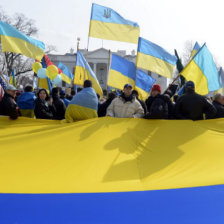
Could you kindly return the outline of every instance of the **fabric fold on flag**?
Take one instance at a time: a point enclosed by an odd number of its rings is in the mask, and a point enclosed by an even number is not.
[[[139,94],[139,98],[145,101],[148,97],[151,89],[156,80],[151,77],[151,76],[139,69],[137,69],[136,79],[136,83],[135,88],[138,92]]]
[[[217,68],[214,62],[212,54],[210,52],[205,44],[203,46],[184,69],[181,73],[181,75],[183,75],[187,81],[193,81],[195,84],[195,90],[198,94],[205,95],[209,94],[209,92],[215,91],[221,88],[222,88],[222,86],[220,82],[220,79]]]
[[[92,37],[103,39],[118,41],[134,43],[137,45],[140,32],[140,29],[138,24],[134,22],[125,19],[117,13],[117,12],[110,8],[99,5],[93,3],[92,6],[91,19],[90,21],[89,36]]]
[[[62,64],[64,63],[59,62],[57,67],[63,72],[59,73],[61,74],[61,77],[63,81],[69,84],[71,84],[71,83],[73,79],[73,75],[66,65]]]
[[[92,70],[90,66],[80,51],[78,51],[77,54],[75,71],[74,80],[74,84],[77,85],[83,86],[85,80],[91,80],[92,82],[92,86],[95,91],[101,96],[103,95],[103,92],[101,87],[95,74]]]
[[[37,60],[41,61],[42,57],[44,56],[44,52],[45,46],[43,42],[36,40],[24,34],[16,29],[10,25],[2,21],[0,21],[0,31],[2,48],[2,52],[10,52],[19,53],[31,58],[37,59]]]
[[[140,37],[139,39],[137,57],[136,66],[139,68],[151,71],[157,74],[168,78],[172,78],[172,76],[174,69],[176,65],[177,59],[175,55],[172,55],[166,51],[166,50],[159,46],[145,39]]]

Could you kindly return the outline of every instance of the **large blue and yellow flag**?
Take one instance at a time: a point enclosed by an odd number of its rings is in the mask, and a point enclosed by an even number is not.
[[[138,92],[139,94],[139,98],[143,100],[146,100],[148,97],[151,89],[156,80],[151,77],[151,76],[139,69],[137,69],[136,78],[136,83],[135,88]]]
[[[38,60],[41,61],[42,58],[44,54],[45,44],[28,36],[19,31],[10,25],[2,21],[0,21],[0,32],[1,38],[2,52],[10,52],[19,53],[24,55]]]
[[[98,109],[98,99],[95,90],[91,87],[87,87],[89,88],[84,88],[74,96],[72,100],[70,102],[66,110],[65,116],[66,122],[70,123],[81,120],[85,120],[98,117],[97,111]]]
[[[25,224],[61,224],[76,223],[131,224],[144,223],[161,224],[167,223],[178,224],[222,224],[224,219],[224,186],[223,182],[224,170],[224,119],[194,121],[157,120],[110,118],[109,117],[92,119],[68,124],[62,124],[58,121],[22,118],[12,122],[8,117],[0,117],[0,181],[0,224],[20,223]]]
[[[9,82],[9,84],[15,86],[13,87],[17,88],[17,84],[15,76],[15,72],[13,68],[12,71]]]
[[[72,81],[74,76],[73,75],[66,65],[62,64],[64,63],[59,62],[57,67],[63,72],[60,74],[63,81],[64,81],[69,84],[71,84]]]
[[[89,36],[102,39],[113,40],[117,41],[128,42],[137,44],[140,32],[140,29],[138,24],[134,22],[127,20],[120,16],[117,12],[110,8],[95,4],[92,4],[92,8],[90,24],[89,31]]]
[[[83,86],[84,82],[84,80],[91,80],[92,82],[92,86],[95,91],[101,96],[103,95],[103,92],[101,87],[96,76],[92,70],[90,66],[80,51],[77,52],[76,63],[74,79],[74,83],[75,85],[79,85]]]
[[[220,79],[217,68],[214,62],[212,55],[205,44],[203,46],[184,69],[181,73],[185,78],[187,80],[193,81],[195,84],[195,91],[200,94],[202,95],[206,95],[210,92],[215,91],[221,88],[222,86],[220,82]]]
[[[108,81],[107,85],[114,88],[118,89],[123,90],[124,85],[128,83],[132,85],[133,87],[135,84],[135,77],[136,67],[134,63],[120,56],[113,54],[111,56],[111,63],[109,72]]]
[[[196,42],[191,53],[191,58],[193,58],[198,51],[199,51],[201,47],[198,43],[199,42]]]
[[[139,39],[136,66],[139,68],[151,71],[157,74],[168,78],[172,78],[172,76],[177,60],[176,56],[172,55],[165,50],[161,47],[147,40],[140,37]]]

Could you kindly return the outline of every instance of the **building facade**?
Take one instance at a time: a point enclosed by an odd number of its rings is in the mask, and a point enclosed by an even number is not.
[[[108,73],[110,64],[110,51],[104,48],[103,48],[98,49],[93,51],[81,50],[80,50],[96,75],[101,86],[103,90],[106,90],[107,88]],[[61,62],[67,66],[74,75],[76,60],[76,54],[72,53],[68,53],[64,55],[60,55],[50,54],[48,55],[51,61],[56,65],[60,62]],[[150,72],[148,74],[152,76],[155,80],[156,78],[156,83],[160,84],[162,88],[163,92],[167,87],[168,86],[168,82],[167,78],[166,78]],[[136,55],[134,49],[129,56],[126,53],[126,51],[120,50],[116,52],[111,52],[113,53],[123,57],[135,63],[136,59]],[[68,87],[70,86],[63,82],[61,87]]]

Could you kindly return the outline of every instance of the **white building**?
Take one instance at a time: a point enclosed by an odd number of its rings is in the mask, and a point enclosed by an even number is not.
[[[80,50],[96,75],[100,84],[102,88],[103,89],[107,89],[108,69],[109,71],[110,61],[110,51],[104,48],[100,48],[94,51]],[[76,54],[72,53],[68,53],[64,55],[58,55],[50,54],[48,55],[51,61],[56,65],[60,62],[61,62],[67,66],[74,75],[75,66],[76,62]],[[160,84],[163,90],[167,89],[168,82],[167,78],[154,74],[149,72],[149,75],[156,79],[156,83]],[[127,55],[125,50],[120,50],[116,52],[112,52],[129,60],[135,63],[136,59],[136,55],[134,49],[131,53],[131,55]],[[63,83],[63,86],[68,86],[67,84]]]

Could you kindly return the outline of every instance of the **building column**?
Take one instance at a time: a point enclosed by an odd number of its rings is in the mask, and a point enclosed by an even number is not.
[[[93,66],[93,70],[96,76],[97,68],[97,63],[94,63]]]

